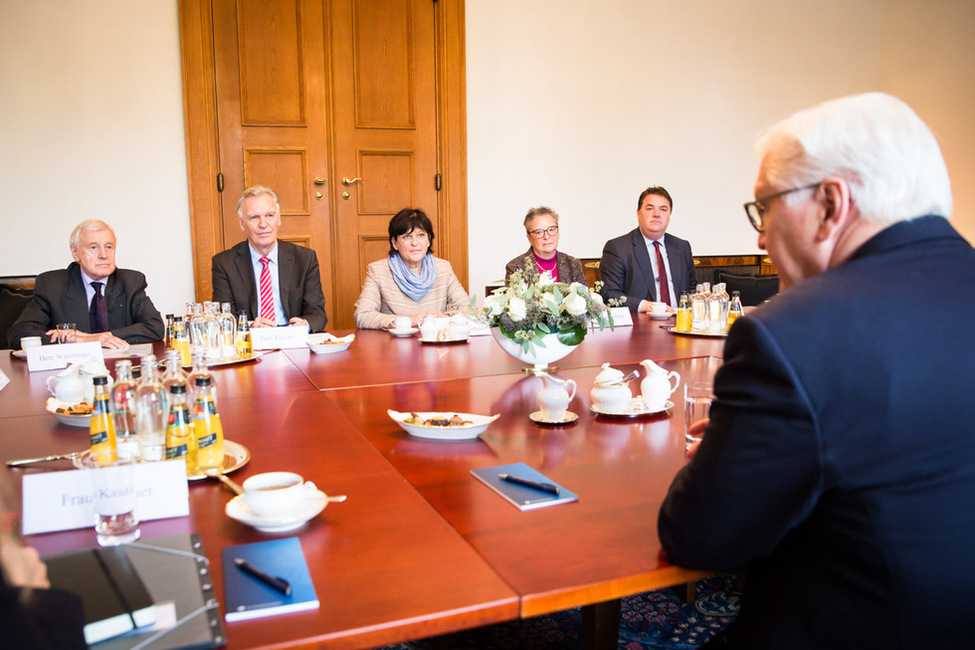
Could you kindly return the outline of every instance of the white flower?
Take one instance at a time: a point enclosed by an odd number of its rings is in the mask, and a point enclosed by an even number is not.
[[[526,317],[527,311],[526,303],[519,297],[512,296],[509,301],[507,311],[510,318],[515,322],[520,322]]]
[[[604,303],[601,294],[594,291],[589,293],[590,299],[595,307],[601,312],[604,307]]]
[[[585,313],[587,309],[587,304],[586,299],[581,296],[577,293],[573,292],[564,301],[563,306],[568,313],[573,316],[577,316]]]
[[[505,305],[505,296],[502,294],[494,294],[487,296],[484,300],[485,307],[488,311],[488,315],[491,317],[499,316],[503,313]]]
[[[578,282],[574,282],[569,285],[568,291],[572,293],[579,293],[581,287],[581,293],[584,294],[588,291],[588,288]]]
[[[554,284],[554,280],[550,271],[546,271],[540,275],[537,285],[542,286],[550,286]]]

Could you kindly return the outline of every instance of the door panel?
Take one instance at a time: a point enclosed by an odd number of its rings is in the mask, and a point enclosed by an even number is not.
[[[315,185],[315,178],[327,178],[329,145],[325,85],[326,57],[321,0],[213,0],[215,76],[217,88],[220,170],[223,175],[222,212],[223,249],[245,239],[236,212],[236,202],[245,188],[257,184],[273,188],[279,195],[282,217],[279,238],[316,249],[319,259],[328,312],[331,279],[329,194],[325,186]]]
[[[467,259],[463,45],[463,0],[179,0],[188,162],[197,299],[211,298],[210,257],[242,240],[235,204],[243,189],[255,183],[273,187],[279,194],[283,216],[279,238],[311,247],[318,252],[330,329],[351,327],[353,308],[368,263],[387,256],[387,220],[404,206],[423,208],[434,223],[438,255],[450,259],[461,282],[466,282]],[[435,188],[437,173],[443,176],[443,192]],[[346,187],[343,178],[363,179]]]
[[[363,179],[334,199],[337,245],[335,251],[337,268],[359,272],[343,272],[336,282],[336,302],[346,306],[349,317],[360,290],[367,264],[387,254],[387,227],[389,218],[404,207],[417,207],[425,211],[439,232],[440,213],[434,180],[437,173],[435,6],[430,0],[390,0],[376,3],[359,0],[336,0],[330,4],[332,68],[334,106],[333,175],[337,178]]]

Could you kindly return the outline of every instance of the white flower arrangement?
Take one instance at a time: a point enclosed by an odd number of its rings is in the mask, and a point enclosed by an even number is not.
[[[598,291],[602,284],[598,281],[592,289],[576,281],[570,284],[554,282],[549,272],[543,273],[535,284],[527,284],[520,270],[510,276],[507,286],[496,290],[485,298],[483,314],[490,326],[499,328],[503,335],[521,345],[526,354],[532,345],[546,348],[543,339],[546,335],[555,333],[563,344],[573,346],[581,342],[589,328],[598,325],[601,330],[608,326],[613,330],[613,320],[610,312]]]

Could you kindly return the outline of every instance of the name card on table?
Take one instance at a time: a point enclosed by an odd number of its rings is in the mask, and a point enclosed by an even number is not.
[[[29,372],[64,368],[73,363],[92,361],[104,363],[104,359],[100,342],[95,341],[86,342],[36,346],[28,347],[25,351]]]
[[[309,334],[307,325],[293,325],[284,327],[264,327],[254,328],[250,330],[253,350],[262,350],[296,348],[306,348]]]
[[[94,505],[91,481],[88,472],[97,470],[69,470],[63,471],[27,474],[23,475],[23,534],[35,534],[94,526]],[[140,521],[189,515],[188,490],[185,461],[181,459],[138,464],[134,476],[134,487],[137,498],[135,514]]]
[[[614,322],[614,327],[633,326],[632,314],[627,306],[622,306],[620,307],[610,307],[610,313]]]

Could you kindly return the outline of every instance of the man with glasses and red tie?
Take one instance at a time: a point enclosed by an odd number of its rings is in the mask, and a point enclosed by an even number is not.
[[[688,241],[666,233],[671,217],[673,202],[669,193],[664,187],[652,186],[643,191],[639,197],[637,209],[638,227],[625,235],[612,239],[605,244],[600,264],[600,279],[604,283],[601,293],[605,300],[625,298],[631,312],[648,312],[652,302],[663,302],[672,308],[677,308],[682,291],[694,291],[696,284],[696,275],[691,247]]]
[[[699,423],[704,438],[674,480],[660,510],[658,532],[669,561],[685,567],[713,571],[744,571],[745,585],[738,619],[704,647],[761,649],[884,648],[972,648],[971,600],[975,583],[975,444],[972,387],[975,383],[975,301],[968,292],[975,283],[975,249],[951,226],[952,196],[948,171],[935,136],[908,105],[890,95],[871,93],[830,101],[800,112],[774,126],[759,142],[760,170],[746,214],[781,276],[780,296],[735,321],[727,336],[723,365],[715,376],[710,419]]]
[[[146,293],[147,281],[140,271],[115,268],[116,238],[110,226],[101,220],[89,219],[79,224],[71,233],[69,244],[74,261],[66,269],[46,272],[37,276],[32,299],[8,332],[9,344],[14,349],[20,348],[21,339],[28,336],[41,336],[45,343],[98,341],[104,348],[125,349],[132,343],[142,343],[162,340],[164,325],[161,317]],[[73,323],[75,328],[59,329],[58,324]]]
[[[281,222],[279,199],[272,189],[258,185],[246,189],[238,201],[237,210],[240,226],[248,239],[212,257],[213,302],[231,302],[235,313],[245,311],[253,320],[253,327],[270,327],[288,325],[306,325],[312,333],[323,331],[327,322],[324,297],[319,272],[319,264],[314,250],[276,239]]]

